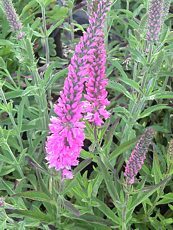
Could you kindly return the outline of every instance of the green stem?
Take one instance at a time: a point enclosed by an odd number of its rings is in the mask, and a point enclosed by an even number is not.
[[[72,10],[71,8],[69,11],[69,23],[71,27],[71,32],[70,30],[71,37],[70,35],[71,39],[71,44],[73,44],[74,36],[74,25],[72,24],[73,18],[72,13],[73,15]]]
[[[122,230],[127,230],[127,219],[126,221],[127,217],[127,206],[129,198],[129,193],[128,195],[126,191],[125,196],[125,202],[123,203],[122,214]]]
[[[42,125],[42,130],[45,131],[47,130],[48,124],[48,115],[47,106],[46,93],[44,88],[42,88],[40,83],[41,79],[39,81],[39,76],[37,68],[35,68],[31,70],[32,74],[36,80],[36,84],[38,88],[38,97],[37,97],[40,109],[39,109]]]
[[[14,164],[22,179],[23,177],[24,179],[24,175],[22,170],[18,162],[11,149],[7,142],[5,144],[7,149],[10,154],[10,155],[14,162]]]
[[[131,118],[130,116],[126,124],[122,135],[121,144],[129,140],[131,132],[130,131],[134,126],[134,125],[139,118],[139,116],[141,112],[145,105],[145,96],[144,94],[148,92],[145,92],[145,88],[149,92],[150,91],[150,87],[147,89],[148,78],[149,69],[150,69],[149,66],[148,67],[148,68],[144,67],[144,75],[141,84],[141,92],[138,94],[136,103],[132,102],[133,103],[130,103],[131,108],[130,110]],[[151,64],[151,60],[153,51],[153,46],[154,45],[150,44],[149,49],[149,53],[147,61],[148,61],[148,65],[149,65]],[[117,172],[119,172],[124,162],[124,160],[123,156],[120,156],[119,161],[118,167],[117,168]],[[135,69],[137,69],[137,67],[135,64]],[[154,86],[156,82],[157,81],[155,81]],[[136,77],[135,75],[134,77]]]
[[[62,199],[62,194],[64,185],[62,177],[62,172],[60,172],[60,177],[58,189],[57,205],[57,216],[56,220],[57,219],[56,223],[56,227],[58,227],[58,229],[62,229],[61,226],[62,222],[61,221],[61,216],[62,212],[61,214],[62,208],[62,204],[63,206]]]
[[[126,10],[129,10],[129,4],[130,6],[129,2],[130,4],[130,0],[125,1],[127,2],[126,6]]]
[[[50,54],[49,43],[47,33],[47,28],[46,24],[47,26],[46,19],[46,13],[45,6],[43,5],[41,5],[42,16],[43,24],[44,41],[45,47],[46,63],[46,69],[49,66],[50,62]],[[48,100],[51,100],[51,89],[49,86],[48,91]]]
[[[27,50],[28,57],[30,62],[30,64],[28,67],[29,71],[32,73],[34,84],[38,87],[38,91],[37,100],[39,108],[40,116],[42,124],[42,129],[43,131],[47,131],[48,123],[48,116],[47,105],[47,101],[45,89],[43,83],[42,85],[42,80],[38,72],[38,71],[35,59],[33,50],[31,41],[30,40],[26,38],[26,41],[24,38],[23,42],[23,46],[25,50]],[[43,141],[44,143],[44,140]]]
[[[17,87],[17,86],[15,82],[10,74],[6,68],[5,72],[7,75],[7,76],[13,84],[16,89]]]
[[[47,33],[46,20],[46,15],[45,6],[41,6],[42,15],[43,23],[43,29],[45,44],[46,61],[47,66],[49,65],[50,59],[50,55],[49,46]]]

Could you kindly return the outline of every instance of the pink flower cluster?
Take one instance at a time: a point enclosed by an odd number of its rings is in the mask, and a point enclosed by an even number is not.
[[[146,154],[154,136],[154,129],[150,127],[151,128],[147,128],[146,130],[139,140],[134,149],[126,165],[124,175],[126,176],[128,185],[129,184],[133,184],[134,183],[134,179],[137,174],[142,167],[143,164],[146,157]]]
[[[89,65],[88,76],[88,80],[86,84],[86,93],[84,96],[86,100],[85,105],[86,110],[87,114],[84,119],[88,119],[91,123],[92,121],[95,125],[99,126],[103,123],[103,119],[107,119],[108,118],[110,114],[106,111],[106,106],[110,103],[107,99],[107,93],[106,88],[105,88],[108,82],[107,81],[105,73],[106,59],[106,52],[104,42],[104,36],[103,31],[97,31],[99,32],[95,38],[95,39],[92,45],[92,52],[90,53],[90,57],[88,60]]]
[[[104,88],[107,82],[105,79],[105,63],[106,59],[105,52],[103,49],[104,44],[103,27],[106,14],[109,4],[107,0],[100,1],[96,0],[97,6],[97,11],[92,13],[92,17],[89,18],[89,26],[75,49],[74,55],[68,68],[68,75],[65,81],[63,90],[61,91],[58,103],[55,107],[54,110],[57,116],[51,118],[51,123],[49,126],[50,130],[50,134],[47,139],[46,146],[47,156],[46,158],[50,167],[62,172],[62,177],[70,179],[73,177],[70,167],[78,165],[78,160],[85,136],[84,133],[85,124],[81,120],[83,117],[83,105],[85,104],[81,101],[85,81],[87,81],[87,93],[89,96],[85,96],[90,104],[92,116],[97,112],[96,109],[100,110],[99,111],[97,118],[89,120],[101,125],[101,118],[106,118],[109,116],[105,111],[105,107],[108,103],[106,99],[107,94]],[[92,97],[92,88],[93,82],[97,97],[94,99],[100,101],[94,104],[91,99]],[[95,83],[101,81],[97,91]],[[102,50],[98,52],[96,50],[101,44]],[[102,54],[103,63],[100,66],[100,59]],[[96,74],[92,74],[90,73],[96,70]],[[92,65],[92,59],[96,63]]]

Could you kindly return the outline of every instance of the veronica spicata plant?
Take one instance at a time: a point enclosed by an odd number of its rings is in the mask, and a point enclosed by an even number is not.
[[[171,15],[167,16],[170,1],[164,1],[160,30],[157,40],[145,41],[146,35],[146,20],[152,5],[150,0],[112,1],[109,17],[105,18],[111,2],[104,0],[88,0],[88,12],[84,1],[24,0],[3,1],[14,3],[13,13],[16,17],[14,21],[21,23],[16,31],[11,25],[11,33],[9,29],[10,21],[4,7],[0,10],[0,164],[0,229],[51,229],[66,230],[77,229],[96,230],[163,229],[172,230],[172,174],[173,170],[172,111],[172,67],[173,57]],[[52,106],[55,102],[54,113],[48,129],[49,118],[52,114]],[[79,38],[71,60],[71,50]],[[21,39],[17,39],[19,33],[24,31],[25,35]],[[143,134],[139,137],[140,130],[144,130]],[[110,119],[104,123],[109,115]],[[111,114],[107,113],[106,106]],[[155,138],[151,147],[153,137]]]

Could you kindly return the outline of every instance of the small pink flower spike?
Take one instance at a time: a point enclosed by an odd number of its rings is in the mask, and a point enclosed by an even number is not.
[[[148,21],[147,28],[147,32],[146,37],[147,41],[151,42],[155,42],[158,41],[162,25],[163,21],[164,13],[164,0],[150,0],[149,3]]]
[[[80,40],[79,44],[75,48],[74,56],[72,57],[71,62],[68,68],[68,75],[65,81],[63,90],[61,91],[60,96],[58,100],[58,104],[55,105],[54,110],[57,116],[51,118],[51,124],[49,125],[50,133],[47,139],[46,146],[47,156],[46,158],[48,162],[50,168],[54,168],[58,171],[61,171],[64,179],[72,179],[73,176],[71,171],[71,167],[78,165],[78,160],[85,136],[84,131],[85,126],[83,121],[81,121],[82,118],[83,102],[81,101],[84,84],[86,77],[88,73],[89,65],[88,60],[91,55],[92,58],[92,48],[103,25],[103,19],[105,18],[106,12],[108,8],[108,4],[103,4],[104,1],[100,1],[98,5],[98,9],[89,20],[89,26],[86,32]]]
[[[150,127],[151,128],[147,128],[145,132],[141,137],[135,147],[126,165],[124,174],[126,178],[127,183],[129,184],[133,184],[134,182],[135,177],[141,168],[144,163],[145,157],[146,159],[146,154],[154,136],[154,129]]]
[[[26,33],[22,32],[22,23],[21,23],[11,0],[2,0],[2,5],[7,18],[10,25],[13,31],[17,33],[17,37],[19,40],[23,38],[25,34]]]

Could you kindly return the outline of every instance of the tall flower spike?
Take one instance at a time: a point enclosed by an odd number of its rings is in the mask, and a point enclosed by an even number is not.
[[[147,33],[146,35],[147,41],[151,42],[155,42],[158,41],[162,25],[163,21],[163,16],[164,4],[164,0],[150,0],[149,3],[148,21],[147,26]]]
[[[110,103],[107,99],[107,95],[106,86],[108,81],[107,81],[105,72],[106,70],[106,51],[104,41],[104,35],[103,28],[100,28],[100,29],[95,37],[93,42],[92,45],[92,52],[90,52],[90,56],[88,59],[89,68],[88,75],[88,79],[86,85],[86,93],[84,96],[86,100],[84,104],[85,112],[88,114],[85,116],[85,120],[86,119],[98,126],[99,126],[103,123],[103,119],[107,119],[109,117],[109,113],[106,110],[106,106]],[[91,12],[89,20],[93,19],[94,12]],[[93,1],[91,1],[92,7],[95,8],[96,6],[94,5]],[[100,5],[98,5],[99,9]],[[94,10],[90,9],[90,11]]]
[[[21,23],[11,0],[0,0],[2,1],[2,5],[7,18],[10,25],[13,31],[17,33],[17,37],[18,39],[22,39],[24,36],[24,32],[22,32],[22,23]]]
[[[80,40],[79,44],[76,46],[74,55],[68,68],[68,75],[65,81],[63,90],[61,91],[60,96],[58,100],[58,104],[54,108],[57,117],[52,117],[51,122],[49,126],[50,130],[50,136],[48,136],[46,144],[47,157],[46,158],[48,162],[50,168],[54,168],[58,171],[61,171],[63,178],[71,179],[73,176],[71,171],[71,167],[78,165],[78,158],[80,154],[81,149],[83,145],[84,137],[84,122],[81,121],[82,115],[83,104],[81,101],[84,82],[88,73],[89,66],[87,62],[91,54],[94,41],[103,25],[103,20],[105,16],[107,8],[107,4],[103,4],[101,0],[98,6],[98,8],[90,22],[89,26],[86,32]]]
[[[108,80],[107,82],[105,71],[106,67],[106,52],[104,42],[104,35],[103,31],[100,31],[95,40],[95,42],[92,47],[93,51],[92,55],[90,57],[90,63],[89,61],[90,66],[88,76],[88,80],[86,84],[86,93],[84,96],[86,100],[85,105],[85,110],[88,114],[85,116],[85,120],[86,119],[98,126],[100,126],[103,122],[103,118],[106,119],[109,117],[109,113],[106,110],[106,106],[110,103],[107,99],[107,92],[105,87],[106,87]]]
[[[154,129],[150,127],[151,128],[147,128],[146,130],[139,140],[134,149],[126,165],[124,174],[126,178],[126,180],[128,184],[132,184],[134,183],[134,179],[137,174],[142,167],[143,164],[146,157],[146,154],[154,136]]]

